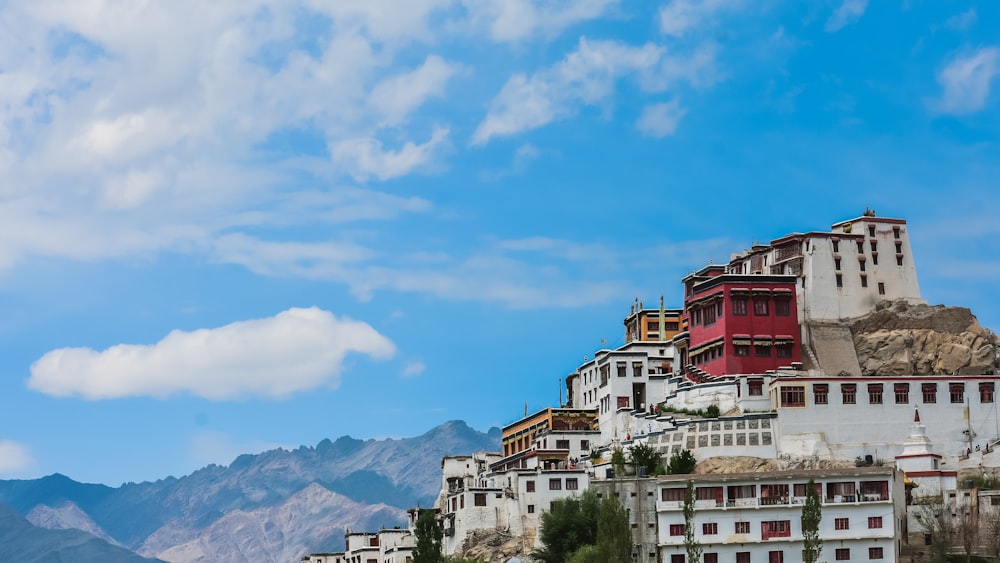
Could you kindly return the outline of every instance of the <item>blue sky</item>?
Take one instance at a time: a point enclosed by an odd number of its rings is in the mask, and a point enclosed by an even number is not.
[[[416,435],[446,420],[463,419],[482,430],[559,401],[559,381],[605,340],[620,344],[623,318],[633,298],[679,306],[682,275],[752,244],[796,231],[823,230],[872,206],[882,215],[908,218],[923,296],[930,302],[971,307],[985,327],[1000,327],[1000,307],[993,296],[1000,267],[998,180],[1000,176],[1000,4],[953,0],[818,1],[432,0],[245,1],[143,3],[41,0],[0,4],[0,460],[0,478],[29,478],[59,471],[79,480],[112,484],[185,474],[210,462],[227,463],[238,453],[308,444],[344,434],[365,438]]]

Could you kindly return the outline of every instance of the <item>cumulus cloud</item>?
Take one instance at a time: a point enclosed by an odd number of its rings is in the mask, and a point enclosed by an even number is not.
[[[931,103],[932,108],[941,113],[956,114],[968,114],[981,110],[985,105],[990,93],[991,83],[1000,72],[1000,47],[985,47],[974,52],[957,56],[946,65],[939,73],[937,79],[943,90],[941,98]]]
[[[23,471],[33,466],[35,462],[25,445],[9,440],[0,439],[0,474],[15,474]]]
[[[331,145],[330,152],[334,161],[344,166],[356,180],[363,181],[373,178],[385,180],[405,175],[416,169],[427,165],[439,149],[445,144],[449,131],[445,128],[436,128],[427,142],[418,145],[409,140],[397,150],[383,149],[382,141],[372,138],[364,138],[344,140]]]
[[[57,397],[77,396],[92,400],[142,396],[164,398],[180,393],[187,393],[213,400],[220,400],[250,397],[280,397],[323,386],[334,388],[338,386],[345,356],[354,353],[381,360],[392,357],[395,352],[394,344],[366,323],[338,317],[317,308],[293,308],[268,318],[236,322],[222,327],[188,332],[176,330],[154,345],[120,344],[99,352],[88,348],[64,348],[48,352],[32,365],[28,386],[34,390]]]
[[[464,6],[470,13],[474,22],[484,23],[488,27],[490,35],[496,41],[512,42],[522,40],[539,33],[553,35],[574,24],[601,16],[621,0],[508,0],[501,2],[484,2],[477,0],[463,0]]]
[[[517,74],[510,78],[493,101],[488,114],[476,129],[472,140],[474,144],[483,144],[496,136],[507,136],[542,126],[552,121],[574,115],[579,106],[597,104],[613,93],[615,80],[623,75],[653,69],[660,63],[663,49],[650,43],[637,47],[614,41],[591,41],[581,38],[577,50],[558,63],[531,76]]]
[[[826,23],[825,30],[828,32],[835,32],[849,25],[856,23],[863,15],[867,8],[868,0],[843,0],[842,4],[836,9]]]
[[[661,8],[659,15],[660,30],[665,34],[672,36],[682,36],[702,25],[718,11],[729,8],[733,8],[741,4],[741,0],[673,0]]]
[[[440,56],[432,55],[427,57],[423,64],[413,71],[384,79],[372,89],[369,101],[377,113],[381,124],[386,125],[395,125],[402,121],[429,98],[442,96],[446,82],[456,73],[460,66],[444,61]]]
[[[645,135],[658,138],[673,134],[682,117],[686,114],[687,110],[681,107],[678,100],[673,100],[669,102],[646,106],[637,122],[638,129]]]

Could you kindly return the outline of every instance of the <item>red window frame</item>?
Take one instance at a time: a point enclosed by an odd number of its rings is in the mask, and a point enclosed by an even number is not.
[[[849,518],[843,517],[845,518],[835,518],[834,521],[835,526],[835,530],[846,530],[850,529]]]
[[[873,516],[868,518],[868,529],[881,529],[883,526],[882,516]]]
[[[669,524],[669,536],[684,536],[684,524]]]

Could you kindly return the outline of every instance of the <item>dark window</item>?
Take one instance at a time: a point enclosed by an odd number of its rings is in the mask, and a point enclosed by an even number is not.
[[[566,478],[566,490],[578,490],[578,478]]]
[[[900,234],[901,228],[898,226],[894,226],[893,229],[893,234],[895,239],[900,239]]]
[[[981,403],[994,403],[994,396],[995,386],[993,382],[982,382],[979,384],[980,400]]]
[[[859,260],[859,268],[861,272],[865,272],[866,270],[866,261],[864,260]]]
[[[834,253],[839,252],[839,241],[833,239],[832,243],[833,251]],[[839,266],[836,268],[839,269]]]
[[[704,556],[704,563],[718,563],[718,554],[716,553],[705,553]]]
[[[771,345],[754,345],[755,353],[755,357],[771,357]]]
[[[902,242],[897,241],[895,244],[896,253],[901,255],[902,251]]]
[[[876,253],[877,251],[877,241],[872,240],[871,242],[870,240],[870,248],[873,253]]]
[[[762,539],[766,540],[775,537],[791,537],[791,527],[790,520],[783,520],[781,521],[764,521],[761,523],[762,529]]]
[[[843,287],[843,279],[842,274],[837,273],[835,277],[836,281],[836,286],[839,288]]]
[[[533,504],[529,504],[527,507],[527,511],[529,514],[533,514],[535,511],[535,507]]]
[[[863,241],[857,241],[857,250],[858,254],[863,254],[864,250],[863,243]]]
[[[474,493],[474,506],[486,506],[486,493]]]
[[[883,385],[879,383],[880,384],[869,384],[868,386],[869,400],[870,404],[883,404]]]
[[[661,500],[668,502],[683,502],[685,497],[686,489],[684,488],[665,488],[661,490]]]
[[[814,404],[828,404],[828,400],[829,384],[813,384],[814,398]]]
[[[684,533],[684,524],[670,524],[669,527],[669,536],[682,536]]]
[[[872,261],[874,265],[878,265],[878,255],[877,253],[873,253],[872,257]]]
[[[873,225],[869,225],[868,228],[870,237],[875,237],[876,227]]]
[[[632,367],[634,377],[641,377],[643,372],[643,362],[633,362]]]
[[[767,316],[769,313],[769,305],[768,307],[769,300],[766,298],[753,298],[754,306],[754,316]]]
[[[590,449],[589,448],[589,440],[581,440],[581,449],[585,451]]]
[[[567,439],[558,439],[560,440],[556,440],[556,449],[569,449],[570,447],[570,441]]]
[[[837,548],[835,551],[835,560],[845,560],[850,561],[850,548]]]
[[[718,535],[718,523],[703,523],[702,528],[702,535]]]
[[[535,481],[531,480],[525,482],[526,490],[526,492],[535,492]]]
[[[735,534],[750,534],[750,521],[736,521],[735,524]]]
[[[789,344],[776,344],[776,356],[779,358],[792,358],[792,344]]]
[[[849,518],[835,518],[834,520],[835,526],[835,530],[849,530]]]
[[[897,264],[898,266],[902,266],[903,264],[903,256],[901,255],[897,255],[896,258]]]
[[[716,306],[710,305],[703,309],[702,317],[703,319],[703,326],[707,326],[716,323]]]
[[[878,285],[878,291],[879,295],[885,295],[886,291],[885,290],[885,286],[884,282],[879,282]]]
[[[671,563],[685,563],[685,555],[683,554],[672,554],[671,557]]]
[[[561,490],[562,486],[562,484],[561,479],[555,478],[557,479],[550,479],[549,482],[549,490]]]
[[[619,362],[616,364],[617,376],[620,377],[626,377],[627,371],[626,364],[623,362]]]
[[[924,403],[929,403],[931,404],[936,403],[936,399],[937,383],[922,383],[921,386],[922,394]]]
[[[732,297],[733,316],[745,316],[748,314],[747,303],[747,298],[743,297]]]
[[[746,345],[734,345],[734,355],[738,357],[747,357],[750,355],[749,351],[750,347]]]
[[[950,399],[951,403],[964,403],[964,383],[950,383],[949,386]]]
[[[868,529],[879,529],[883,527],[881,515],[876,517],[868,517]]]
[[[791,312],[790,305],[790,299],[775,299],[775,312],[776,316],[790,316]]]
[[[783,563],[783,551],[769,551],[768,558],[768,563]]]
[[[751,563],[751,556],[750,552],[736,552],[736,563]]]
[[[841,259],[839,258],[835,258],[835,270],[841,270]]]
[[[856,384],[841,384],[842,398],[842,404],[856,404]]]
[[[781,401],[781,406],[786,407],[800,407],[805,406],[805,386],[783,386],[780,393]]]
[[[894,390],[895,400],[896,404],[908,404],[909,387],[909,383],[894,383]]]
[[[754,396],[759,396],[763,395],[762,389],[763,385],[763,381],[759,380],[748,380],[748,387],[749,395]]]
[[[883,559],[883,547],[869,547],[869,560],[879,560]]]
[[[861,283],[861,287],[868,287],[868,280],[866,275],[861,275],[860,277]]]

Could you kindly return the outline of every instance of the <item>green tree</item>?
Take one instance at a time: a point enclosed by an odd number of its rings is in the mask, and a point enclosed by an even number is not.
[[[597,528],[597,520],[600,509],[600,504],[593,490],[586,490],[581,496],[554,500],[549,510],[542,513],[539,536],[543,546],[532,553],[533,557],[544,563],[564,563],[570,555],[583,546],[596,544]]]
[[[819,527],[822,517],[820,497],[815,488],[814,480],[810,479],[806,486],[806,496],[801,515],[801,526],[803,537],[803,563],[816,563],[822,551],[823,543],[819,536]]]
[[[633,446],[629,449],[629,454],[630,462],[635,466],[637,475],[640,473],[640,468],[645,468],[646,476],[652,476],[656,473],[656,469],[660,462],[662,455],[656,448],[644,443],[640,443]]]
[[[693,472],[698,462],[690,451],[685,449],[674,453],[671,457],[668,463],[667,470],[668,474],[689,474]]]
[[[703,549],[700,543],[696,541],[695,536],[694,524],[695,506],[695,490],[694,481],[688,480],[683,507],[684,525],[684,542],[688,563],[698,563],[700,562]]]
[[[581,547],[570,556],[566,561],[566,563],[605,563],[596,545],[587,545]]]
[[[435,510],[421,510],[418,515],[415,526],[415,545],[413,553],[413,563],[442,563],[444,559],[442,553],[442,530],[437,521]]]
[[[615,473],[615,476],[619,478],[625,476],[625,470],[626,458],[623,450],[619,448],[615,448],[612,453],[611,459],[611,463]]]
[[[632,559],[632,537],[628,519],[628,513],[617,498],[609,496],[601,502],[597,525],[597,549],[600,563],[630,563]]]

